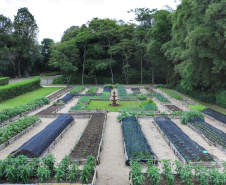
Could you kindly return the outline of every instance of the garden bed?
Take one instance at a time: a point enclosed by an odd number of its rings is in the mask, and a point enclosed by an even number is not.
[[[212,110],[214,109],[207,108],[201,111],[202,112],[209,118],[217,123],[222,126],[226,126],[226,115],[223,114],[219,112]]]
[[[226,133],[220,130],[205,122],[203,119],[199,118],[193,118],[189,121],[188,126],[191,128],[204,138],[210,145],[213,145],[217,147],[221,150],[226,153]]]
[[[155,118],[153,122],[166,141],[170,146],[181,161],[181,162],[185,164],[186,163],[197,165],[203,165],[209,167],[210,167],[214,166],[219,167],[219,163],[214,160],[217,160],[216,157],[208,153],[207,154],[203,154],[204,148],[192,140],[174,123],[167,117],[165,116],[160,116],[156,118]]]
[[[163,106],[171,112],[181,112],[182,110],[176,106],[174,105],[165,105]]]
[[[142,162],[153,161],[153,164],[158,164],[158,159],[157,157],[152,150],[147,140],[142,131],[137,119],[133,117],[125,117],[127,118],[123,118],[121,122],[122,132],[124,147],[126,162],[127,165],[129,165],[130,161],[136,161],[138,160]]]
[[[72,161],[78,161],[80,165],[81,164],[84,164],[87,159],[87,157],[91,155],[95,157],[98,164],[100,161],[99,157],[100,155],[101,147],[103,140],[103,134],[106,121],[106,114],[101,113],[99,114],[93,114],[86,127],[72,151],[70,152],[71,160]]]
[[[71,88],[65,88],[61,89],[55,92],[54,93],[47,96],[46,97],[51,101],[52,101],[58,98],[64,94],[71,90]]]
[[[58,104],[56,105],[52,105],[45,109],[37,113],[37,115],[39,115],[41,117],[45,117],[47,115],[53,115],[51,114],[55,113],[61,109],[65,107],[65,104],[61,105],[63,104]]]

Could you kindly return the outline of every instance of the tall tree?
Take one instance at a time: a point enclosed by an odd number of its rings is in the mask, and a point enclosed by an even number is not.
[[[14,36],[16,44],[15,48],[16,54],[16,59],[15,64],[18,74],[18,76],[21,76],[21,67],[23,67],[25,75],[29,75],[29,65],[31,65],[31,61],[29,59],[30,53],[31,53],[37,39],[38,29],[38,27],[35,20],[33,15],[30,13],[28,9],[24,7],[19,9],[18,10],[17,14],[14,19],[13,25],[14,29]]]

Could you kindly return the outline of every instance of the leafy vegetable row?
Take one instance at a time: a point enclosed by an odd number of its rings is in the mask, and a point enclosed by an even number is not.
[[[69,92],[72,94],[76,94],[80,92],[86,88],[83,86],[78,86],[76,87]]]
[[[90,87],[86,92],[86,94],[96,93],[98,89],[98,87],[97,87],[93,86],[95,87]]]
[[[168,103],[170,103],[170,101],[165,97],[161,94],[159,93],[153,93],[153,96],[161,102]]]

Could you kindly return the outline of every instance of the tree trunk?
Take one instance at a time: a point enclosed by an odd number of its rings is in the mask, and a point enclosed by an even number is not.
[[[152,69],[152,84],[155,84],[155,78],[154,73],[154,69]]]
[[[67,75],[66,74],[67,84],[68,85],[69,85],[71,77],[71,74]]]
[[[142,64],[143,66],[143,62],[142,51],[141,53],[141,84],[143,84],[143,69]]]
[[[95,72],[95,82],[97,86],[97,81],[96,70]]]
[[[84,50],[83,59],[83,63],[82,76],[82,86],[84,83],[84,71],[86,58],[86,44],[85,42]]]
[[[110,58],[110,68],[112,81],[112,84],[114,84],[114,77],[112,69],[111,63],[113,56],[111,51]],[[111,45],[110,42],[109,38],[108,37],[109,49]]]
[[[122,56],[123,64],[125,78],[125,80],[128,85],[128,79],[125,65],[125,62],[123,58],[123,54]]]
[[[21,77],[20,65],[20,61],[18,61],[17,72],[18,72],[18,76]]]

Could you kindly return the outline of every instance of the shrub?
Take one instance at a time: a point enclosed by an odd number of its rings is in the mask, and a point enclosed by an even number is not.
[[[112,89],[112,84],[105,84],[104,87],[111,87]]]
[[[0,86],[4,86],[9,84],[9,77],[4,77],[0,78]]]
[[[0,102],[4,101],[8,99],[13,98],[20,95],[25,93],[31,91],[40,87],[40,78],[32,78],[32,79],[21,82],[15,83],[0,87]]]
[[[71,90],[70,93],[73,94],[77,94],[86,88],[83,86],[77,86],[77,87]]]
[[[205,109],[207,107],[200,105],[189,105],[187,106],[194,110],[201,111]]]
[[[221,107],[226,108],[226,91],[224,91],[220,92],[218,95],[217,93],[216,100],[216,104],[220,106]]]
[[[66,84],[67,82],[65,76],[61,76],[63,75],[59,76],[53,79],[52,85],[53,84]]]
[[[203,113],[199,112],[201,111],[194,110],[190,110],[192,111],[187,111],[183,112],[182,116],[181,117],[181,123],[183,124],[187,124],[191,118],[198,117],[204,119],[204,117]]]

